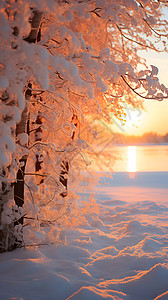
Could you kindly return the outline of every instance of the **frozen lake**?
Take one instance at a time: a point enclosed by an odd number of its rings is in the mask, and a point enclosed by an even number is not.
[[[144,145],[142,146],[116,146],[111,148],[111,150],[108,149],[112,154],[120,156],[120,159],[116,160],[113,166],[114,174],[110,174],[105,168],[105,174],[109,175],[109,177],[104,176],[104,174],[99,173],[100,177],[99,184],[93,190],[93,195],[98,199],[103,197],[105,200],[112,199],[123,201],[135,202],[140,201],[153,201],[157,203],[168,203],[168,145]]]
[[[167,172],[168,170],[168,145],[147,145],[143,146],[120,146],[114,147],[110,150],[115,154],[118,155],[122,158],[120,159],[115,162],[113,167],[115,172]]]

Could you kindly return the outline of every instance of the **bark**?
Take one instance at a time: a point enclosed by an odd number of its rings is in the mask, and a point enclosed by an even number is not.
[[[39,176],[38,177],[38,173],[41,174],[43,173],[42,167],[43,159],[43,155],[41,151],[40,160],[39,162],[39,155],[36,155],[35,169],[37,176],[36,174],[36,180],[38,185],[39,185],[44,182],[44,179]],[[36,124],[37,128],[35,131],[35,141],[41,141],[42,139],[42,118],[39,113],[37,116],[35,124]],[[39,150],[38,147],[36,148],[40,151],[40,147]]]
[[[43,16],[43,12],[38,11],[34,11],[34,13],[31,23],[31,31],[28,37],[27,37],[23,39],[29,43],[35,43],[36,41],[38,42],[40,40],[41,30],[40,28]]]
[[[63,197],[66,197],[67,196],[68,180],[69,169],[70,165],[68,159],[66,158],[62,160],[61,165],[61,169],[60,173],[59,180],[64,187],[65,187],[65,191],[59,194]],[[78,119],[76,114],[73,114],[72,121],[71,121],[77,129],[78,123]],[[72,134],[71,138],[72,142],[75,138],[75,129]]]
[[[66,190],[60,194],[62,197],[66,197],[67,195],[67,188],[68,182],[69,166],[69,161],[67,159],[63,159],[65,160],[62,160],[61,165],[61,170],[59,180],[65,188]]]

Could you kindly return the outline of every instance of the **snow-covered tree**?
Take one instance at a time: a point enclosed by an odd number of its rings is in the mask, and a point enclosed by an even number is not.
[[[87,144],[82,138],[82,130],[87,128],[91,135],[95,135],[91,126],[93,119],[101,119],[108,123],[112,123],[112,116],[119,118],[123,115],[125,104],[136,108],[143,107],[140,98],[161,100],[168,97],[168,90],[164,85],[159,83],[157,67],[153,66],[147,67],[145,62],[140,56],[138,50],[151,49],[158,52],[167,50],[167,31],[168,23],[164,17],[164,9],[167,5],[167,1],[155,0],[97,0],[93,1],[79,0],[70,1],[54,0],[1,0],[0,5],[0,36],[1,40],[0,53],[0,112],[1,116],[0,127],[0,252],[11,250],[22,242],[23,216],[34,207],[35,215],[29,215],[29,221],[33,220],[35,229],[39,220],[40,226],[50,223],[59,218],[59,205],[68,210],[72,195],[66,198],[67,178],[74,160],[76,172],[80,167],[79,155],[86,148]],[[24,197],[24,184],[28,189],[30,201],[25,204],[27,211],[23,211]],[[52,210],[48,210],[47,204],[52,204]]]

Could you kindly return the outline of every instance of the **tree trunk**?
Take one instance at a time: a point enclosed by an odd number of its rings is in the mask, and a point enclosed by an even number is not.
[[[12,184],[7,183],[3,183],[2,186],[2,188],[0,192],[0,214],[1,218],[0,231],[0,253],[13,250],[15,247],[14,228],[14,224],[11,220],[11,223],[9,218],[5,223],[3,221],[4,207],[8,203],[9,199],[13,199],[13,188]]]
[[[16,181],[14,184],[14,198],[15,204],[19,207],[23,207],[24,201],[24,174],[27,160],[27,156],[25,155],[20,159],[20,163],[21,163],[24,165],[18,170],[17,175]],[[25,95],[25,107],[22,113],[21,119],[20,123],[16,126],[16,138],[19,134],[26,133],[29,135],[28,128],[27,124],[28,120],[29,103],[31,96],[31,90],[32,86],[29,82]],[[22,238],[18,240],[16,237],[15,241],[15,247],[19,247],[22,243],[23,237]],[[19,225],[19,224],[23,225],[23,215],[20,219],[14,222],[14,226]],[[21,234],[22,236],[22,231]]]
[[[23,163],[23,167],[21,167],[18,171],[17,176],[17,180],[14,185],[14,199],[17,206],[22,207],[23,207],[24,201],[24,174],[27,160],[27,156],[23,156],[20,161],[21,162]],[[17,125],[16,132],[16,138],[20,133],[25,133],[29,134],[28,130],[28,125],[29,119],[28,121],[29,104],[32,93],[31,90],[32,86],[29,82],[27,89],[25,93],[25,102],[26,100],[25,108],[22,114],[20,123]],[[32,19],[31,26],[31,31],[28,37],[27,36],[24,40],[28,42],[29,43],[34,43],[41,38],[39,37],[40,33],[40,28],[43,16],[43,12],[38,11],[34,11],[34,15]],[[15,243],[16,247],[20,246],[22,244],[23,240],[23,235],[21,239],[17,240],[16,238]],[[22,217],[14,223],[15,226],[19,224],[23,225],[23,217]]]
[[[20,159],[24,162],[24,166],[20,168],[17,174],[17,179],[16,183],[12,184],[7,182],[7,174],[10,166],[6,167],[2,170],[2,174],[0,174],[3,180],[2,185],[0,192],[0,252],[10,251],[23,242],[15,239],[14,233],[15,229],[15,225],[23,224],[23,218],[14,223],[14,215],[12,211],[12,208],[8,207],[8,203],[10,199],[14,199],[16,204],[22,208],[24,201],[24,172],[26,164],[27,159],[26,155]],[[34,43],[40,39],[40,28],[43,16],[43,12],[35,11],[31,23],[31,31],[28,37],[23,39],[29,43]],[[29,102],[31,95],[31,86],[29,82],[25,95],[26,101],[25,109],[24,109],[20,123],[17,125],[16,132],[16,136],[22,133],[26,133],[28,125],[28,118]],[[17,27],[12,34],[17,35]],[[14,129],[11,134],[15,135]],[[15,105],[15,103],[10,103],[10,105]]]
[[[13,199],[13,184],[8,182],[8,174],[10,171],[11,166],[9,165],[5,166],[1,169],[0,170],[0,175],[2,184],[0,190],[0,253],[2,252],[9,251],[13,250],[15,247],[14,229],[13,214],[12,209],[9,207],[8,202]],[[14,100],[8,101],[10,100],[10,96],[7,91],[5,91],[2,96],[2,102],[7,105],[5,106],[7,107],[14,106],[15,104]],[[6,115],[3,116],[3,122],[5,123],[11,120],[11,118],[10,113],[8,116],[8,110],[6,110]],[[11,138],[14,137],[14,133],[15,133],[13,128],[11,128]]]

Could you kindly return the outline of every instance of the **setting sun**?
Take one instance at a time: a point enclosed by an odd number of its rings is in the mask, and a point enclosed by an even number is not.
[[[130,129],[134,127],[138,128],[140,124],[140,123],[142,120],[142,109],[135,109],[131,108],[133,109],[126,109],[126,122],[124,126],[124,127],[126,130],[130,128]]]

